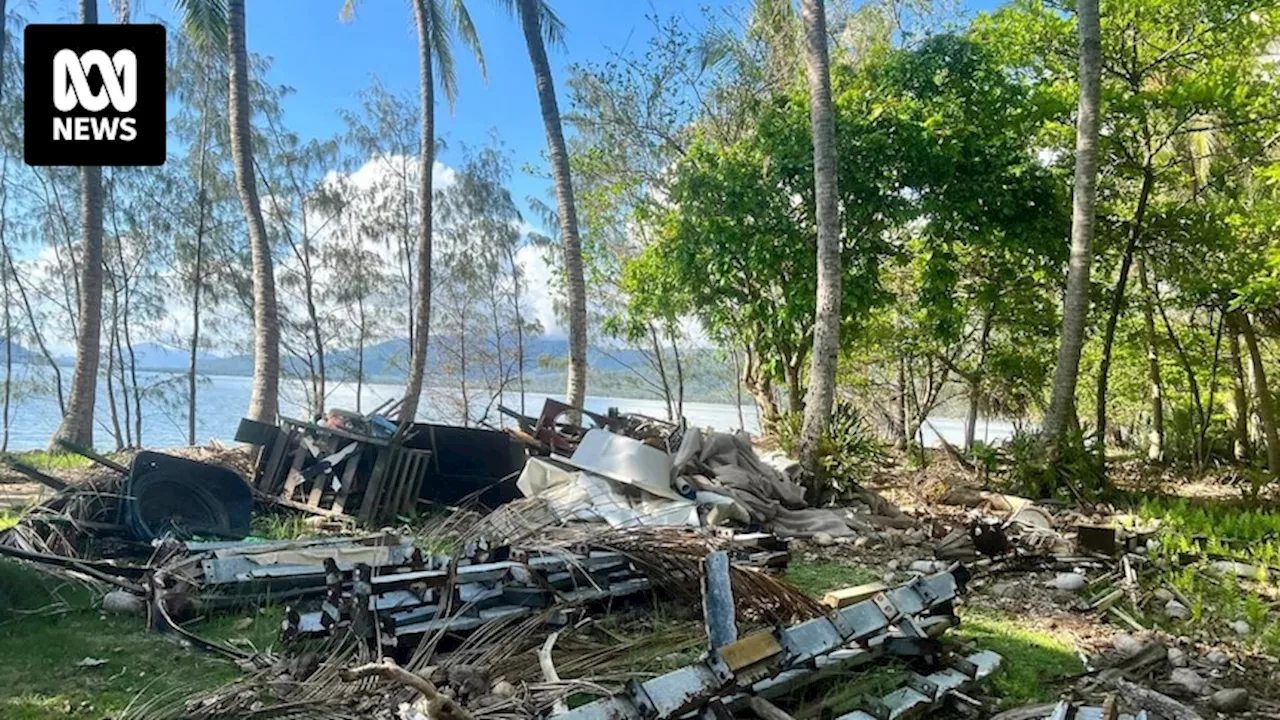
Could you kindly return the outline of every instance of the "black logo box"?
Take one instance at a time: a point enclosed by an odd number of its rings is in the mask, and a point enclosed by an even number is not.
[[[166,128],[167,112],[165,27],[158,24],[34,24],[26,27],[24,39],[24,160],[31,166],[160,166],[166,159]],[[63,49],[70,49],[79,55],[92,50],[101,50],[110,57],[120,50],[131,50],[137,58],[137,103],[131,112],[119,113],[110,105],[95,114],[80,107],[63,114],[54,105],[53,77],[54,56]],[[54,140],[54,118],[133,118],[137,137],[131,140]],[[103,81],[98,71],[91,68],[88,72],[89,87],[94,90],[101,88]]]

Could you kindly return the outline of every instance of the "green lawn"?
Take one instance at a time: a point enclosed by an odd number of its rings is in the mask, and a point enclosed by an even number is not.
[[[965,606],[961,611],[961,625],[949,633],[952,638],[973,640],[980,649],[995,651],[1003,656],[1003,662],[999,671],[986,681],[990,690],[1001,699],[1001,705],[1004,709],[1056,699],[1061,678],[1081,672],[1084,667],[1071,645],[1049,634],[1027,628],[1025,621],[1012,616]]]
[[[815,597],[820,598],[828,591],[878,581],[882,577],[869,569],[825,561],[811,562],[800,562],[793,560],[789,565],[782,579]]]
[[[161,693],[194,691],[225,683],[241,673],[235,666],[208,654],[188,649],[161,635],[146,630],[144,617],[104,616],[94,609],[95,596],[85,587],[43,575],[9,561],[0,561],[0,690],[0,716],[8,720],[97,720],[116,716],[138,697],[149,698]],[[246,640],[263,650],[274,640],[280,613],[269,611],[260,613],[248,612],[190,625],[190,629],[212,640]]]

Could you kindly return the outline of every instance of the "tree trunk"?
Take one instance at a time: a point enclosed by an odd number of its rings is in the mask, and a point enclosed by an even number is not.
[[[1163,406],[1163,385],[1155,327],[1151,287],[1147,277],[1143,254],[1139,254],[1136,259],[1137,265],[1136,270],[1141,288],[1144,324],[1144,332],[1147,348],[1148,370],[1150,385],[1151,418],[1151,429],[1149,436],[1148,458],[1154,462],[1161,462],[1164,457],[1165,440]]]
[[[587,310],[582,254],[570,167],[553,80],[542,37],[539,13],[539,0],[519,0],[519,15],[535,78],[542,117],[546,132],[562,237],[568,299],[570,350],[567,386],[567,403],[576,408],[584,407],[587,382]]]
[[[367,332],[367,321],[363,295],[357,300],[359,331],[357,349],[356,388],[356,410],[358,414],[362,413],[362,395],[364,380],[364,357]]]
[[[209,80],[206,74],[202,89],[201,128],[199,138],[197,190],[197,224],[195,240],[195,253],[192,274],[192,330],[189,349],[188,386],[188,444],[193,447],[196,443],[197,393],[197,370],[200,335],[201,305],[203,285],[203,249],[208,196],[206,190],[206,159],[209,118],[208,98]]]
[[[111,285],[111,294],[110,329],[108,339],[107,356],[107,365],[105,374],[106,390],[106,398],[108,402],[108,416],[112,435],[115,445],[115,451],[119,452],[125,448],[125,442],[122,433],[115,393],[116,351],[119,335],[118,331],[119,311],[119,294],[116,288],[114,277],[111,273],[106,273],[106,279]]]
[[[1143,179],[1129,238],[1124,251],[1105,329],[1096,392],[1096,446],[1100,464],[1105,463],[1107,420],[1107,401],[1109,373],[1116,329],[1124,305],[1127,282],[1142,230],[1154,180],[1154,173],[1149,166],[1143,168]]]
[[[433,31],[421,0],[412,0],[418,37],[420,88],[419,206],[420,224],[417,251],[418,280],[414,302],[415,328],[411,342],[411,364],[404,397],[399,414],[400,422],[412,422],[416,418],[428,356],[432,283],[432,189],[435,146],[434,131],[434,92],[433,59],[430,39]]]
[[[228,0],[228,52],[231,62],[229,77],[229,95],[230,137],[237,189],[247,221],[252,256],[254,321],[254,372],[251,396],[247,417],[260,422],[275,423],[278,412],[280,362],[279,355],[280,331],[276,298],[272,255],[259,198],[253,161],[252,137],[244,0]]]
[[[749,346],[744,346],[745,354],[745,361],[742,371],[742,382],[752,394],[756,402],[757,408],[761,416],[762,432],[770,432],[779,419],[779,411],[770,379],[765,375],[759,366],[759,359]]]
[[[25,314],[32,331],[32,335],[42,356],[50,368],[54,376],[54,383],[60,414],[66,415],[66,406],[61,369],[49,348],[40,329],[40,325],[20,275],[16,274],[11,251],[6,242],[3,246],[5,268],[17,291]]]
[[[1280,474],[1280,438],[1277,434],[1276,420],[1274,411],[1273,400],[1268,387],[1265,369],[1257,340],[1250,321],[1246,313],[1235,311],[1232,318],[1238,331],[1244,338],[1250,356],[1259,416],[1267,446],[1268,468],[1273,475]]]
[[[1237,324],[1233,319],[1233,314],[1228,313],[1227,331],[1229,338],[1229,345],[1232,383],[1233,389],[1233,409],[1232,413],[1234,442],[1233,447],[1233,454],[1236,461],[1242,464],[1247,463],[1251,457],[1249,422],[1249,405],[1247,385],[1239,338],[1239,330]]]
[[[824,0],[801,0],[805,40],[805,53],[814,156],[814,172],[817,230],[817,290],[813,353],[801,436],[800,461],[810,473],[817,472],[816,452],[818,444],[831,422],[840,344],[840,323],[842,258],[837,181],[837,162]]]
[[[67,408],[55,437],[86,447],[93,447],[94,413],[100,350],[103,279],[103,200],[102,173],[100,167],[81,167],[81,234],[82,248],[78,332],[75,365]],[[97,8],[94,0],[80,0],[81,21],[85,24],[97,24]]]
[[[897,359],[897,367],[894,402],[895,422],[895,449],[904,453],[910,445],[910,437],[907,426],[907,386],[905,366],[906,362],[903,356],[899,355]]]
[[[1089,304],[1088,292],[1096,209],[1101,92],[1101,45],[1098,0],[1080,0],[1077,5],[1080,52],[1079,76],[1080,96],[1078,108],[1071,248],[1063,315],[1063,323],[1050,407],[1044,422],[1044,433],[1049,442],[1056,443],[1065,428],[1068,414],[1073,411],[1079,364]]]

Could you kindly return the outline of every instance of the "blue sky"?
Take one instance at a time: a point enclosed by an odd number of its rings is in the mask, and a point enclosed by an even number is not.
[[[409,0],[362,0],[352,21],[343,23],[337,18],[343,0],[247,0],[247,39],[250,51],[274,59],[269,81],[296,90],[286,103],[287,123],[305,137],[329,137],[343,129],[337,110],[356,107],[356,94],[376,76],[390,91],[417,96],[416,32]],[[452,114],[442,100],[437,110],[437,132],[450,147],[438,159],[449,166],[459,163],[461,145],[484,145],[492,128],[512,152],[516,171],[511,190],[519,202],[529,195],[546,195],[547,181],[520,170],[527,165],[542,166],[545,138],[522,32],[496,0],[468,0],[468,5],[480,36],[489,72],[487,84],[481,77],[473,58],[460,47],[456,53],[460,97]],[[624,47],[642,49],[653,28],[647,16],[683,16],[694,27],[701,26],[704,6],[715,12],[726,12],[747,0],[550,0],[567,27],[566,47],[549,52],[563,109],[567,103],[563,83],[570,63],[602,61]],[[18,0],[9,6],[33,22],[75,22],[77,3],[73,0]],[[136,22],[158,17],[173,24],[172,0],[133,0]],[[995,0],[964,0],[965,8],[989,8]],[[99,0],[100,18],[111,18],[110,0]]]

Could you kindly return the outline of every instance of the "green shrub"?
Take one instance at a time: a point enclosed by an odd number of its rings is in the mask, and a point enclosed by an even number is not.
[[[1007,478],[1008,489],[1013,493],[1032,498],[1071,497],[1082,495],[1093,498],[1106,488],[1105,476],[1101,473],[1097,458],[1086,445],[1084,433],[1077,430],[1066,432],[1055,447],[1046,446],[1043,435],[1037,432],[1017,433],[1005,446],[1010,468]]]
[[[830,500],[842,497],[858,483],[868,478],[887,458],[886,448],[875,431],[865,420],[862,414],[849,401],[837,401],[833,409],[831,425],[819,442],[817,450],[818,477],[813,481],[821,500]],[[783,414],[772,430],[780,448],[789,455],[798,458],[803,422],[802,413],[791,412]]]

